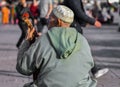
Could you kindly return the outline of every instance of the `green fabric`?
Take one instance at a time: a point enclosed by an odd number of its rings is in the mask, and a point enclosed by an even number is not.
[[[80,48],[80,44],[78,44],[78,39],[77,38],[78,36],[78,32],[76,32],[76,29],[72,28],[67,28],[59,27],[56,27],[52,28],[49,32],[48,30],[48,34],[50,38],[51,42],[57,53],[59,57],[60,58],[64,58],[62,59],[69,58],[67,57],[71,55],[71,52],[72,54],[74,50],[78,50]]]
[[[37,79],[33,82],[25,85],[24,87],[96,87],[96,81],[90,77],[89,72],[93,66],[94,64],[89,45],[86,39],[73,28],[63,29],[64,28],[55,27],[48,31],[48,34],[44,34],[40,37],[30,46],[29,42],[27,41],[23,42],[18,52],[17,64],[16,68],[18,72],[24,75],[32,75],[36,70],[36,69],[40,71]],[[58,52],[60,57],[61,55],[61,59],[59,59],[58,54]],[[66,53],[68,57],[62,55],[66,55]],[[67,59],[62,59],[65,58]],[[54,40],[54,44],[53,42]],[[69,48],[70,46],[70,50]],[[57,53],[56,51],[57,49]]]

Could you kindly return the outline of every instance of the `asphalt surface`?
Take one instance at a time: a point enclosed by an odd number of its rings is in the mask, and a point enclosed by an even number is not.
[[[91,47],[93,57],[95,60],[98,66],[107,67],[110,69],[108,73],[105,75],[99,78],[98,79],[98,86],[96,87],[120,87],[120,32],[117,32],[117,28],[119,28],[115,25],[102,25],[104,26],[100,29],[96,29],[95,27],[91,26],[88,27],[84,29],[84,35],[88,40],[89,43]],[[0,25],[0,87],[22,87],[24,83],[32,81],[32,78],[30,77],[24,76],[18,73],[15,68],[16,64],[16,59],[17,53],[18,51],[16,47],[16,43],[21,33],[19,27],[16,25]]]
[[[104,26],[100,29],[97,29],[93,27],[90,27],[85,30],[84,31],[85,34],[84,35],[88,40],[91,47],[92,52],[93,56],[93,57],[95,60],[97,64],[98,65],[104,67],[108,67],[110,70],[107,74],[98,79],[98,87],[120,87],[120,37],[119,39],[120,35],[120,32],[117,32],[118,28],[118,26],[109,25],[107,26],[108,25]]]

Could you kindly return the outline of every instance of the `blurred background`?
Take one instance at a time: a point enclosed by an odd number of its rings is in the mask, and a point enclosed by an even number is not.
[[[106,75],[98,79],[98,83],[97,87],[120,87],[120,0],[82,0],[84,5],[85,11],[87,15],[98,20],[102,23],[102,27],[99,29],[93,26],[88,24],[87,27],[84,27],[84,34],[83,34],[87,39],[91,47],[93,57],[97,62],[98,65],[108,67],[110,70]],[[18,40],[21,33],[20,29],[18,25],[18,20],[16,14],[16,6],[19,0],[0,0],[0,87],[23,87],[24,83],[32,81],[32,77],[23,76],[16,71],[16,63],[18,48],[17,50],[16,44]],[[32,0],[27,0],[28,6],[29,7],[31,6]],[[62,1],[60,0],[53,0],[53,6],[55,2]],[[40,0],[37,1],[40,2]]]
[[[84,8],[85,8],[87,14],[91,17],[93,17],[97,19],[102,23],[105,24],[117,23],[120,21],[116,19],[115,20],[115,16],[119,14],[120,14],[120,1],[118,0],[82,0],[84,4]],[[16,24],[17,22],[16,11],[15,11],[16,9],[15,8],[19,0],[0,0],[0,23],[5,24],[2,22],[3,16],[2,17],[3,13],[2,8],[4,9],[5,6],[8,8],[6,9],[10,11],[8,16],[9,20],[7,23],[8,24]],[[30,6],[30,5],[32,2],[32,0],[27,0],[28,6],[29,8]],[[53,0],[53,4],[54,2],[55,1],[60,1],[58,0]],[[37,0],[39,1],[41,0]]]

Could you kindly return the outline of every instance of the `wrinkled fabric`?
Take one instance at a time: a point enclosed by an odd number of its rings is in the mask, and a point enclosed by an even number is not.
[[[80,48],[80,45],[77,38],[78,38],[78,32],[76,32],[76,30],[72,28],[67,29],[67,28],[56,27],[54,28],[49,31],[48,30],[48,34],[50,38],[50,40],[57,53],[59,57],[60,58],[64,58],[62,59],[67,58],[68,58],[68,57],[72,52],[73,54],[73,50],[74,52],[76,46],[76,48]]]
[[[65,30],[63,28],[56,27],[51,29],[50,30],[47,34],[44,34],[36,40],[37,41],[30,46],[30,44],[28,41],[24,41],[24,42],[21,46],[18,53],[17,64],[16,68],[19,73],[29,76],[36,72],[37,69],[39,71],[39,75],[38,73],[36,80],[29,84],[27,84],[23,87],[96,87],[96,81],[90,77],[89,72],[94,65],[93,58],[92,59],[90,48],[86,39],[73,28],[69,28]],[[64,57],[66,58],[60,58],[60,55],[65,54],[67,48],[68,52],[70,50],[70,54],[66,56]],[[72,47],[72,52],[71,50]],[[69,48],[70,45],[70,49]]]

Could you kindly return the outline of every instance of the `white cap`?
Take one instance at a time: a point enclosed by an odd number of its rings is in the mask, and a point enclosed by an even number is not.
[[[74,15],[73,11],[69,8],[63,5],[58,5],[57,7],[53,9],[53,14],[58,18],[65,22],[70,23],[72,23],[74,19]]]

